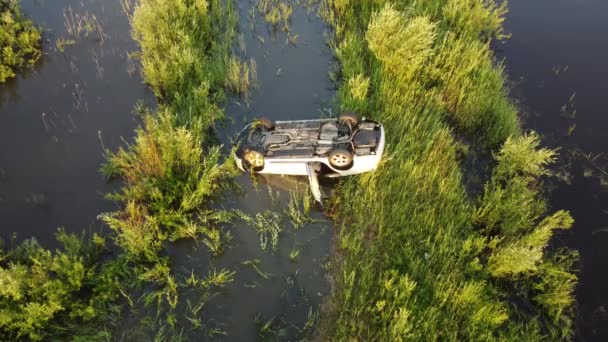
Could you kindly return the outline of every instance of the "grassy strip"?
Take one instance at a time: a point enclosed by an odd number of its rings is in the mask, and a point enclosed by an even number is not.
[[[0,83],[4,83],[8,79],[15,77],[15,73],[17,69],[32,65],[41,57],[40,44],[41,36],[39,30],[33,26],[32,22],[24,18],[20,10],[19,5],[17,0],[0,0]]]
[[[387,149],[384,161],[376,172],[345,180],[334,203],[335,221],[341,228],[339,234],[340,260],[330,322],[326,333],[336,340],[552,340],[566,338],[571,335],[572,293],[577,278],[569,272],[576,255],[568,251],[547,251],[546,246],[555,229],[571,227],[572,220],[567,212],[561,211],[546,217],[547,208],[540,194],[541,181],[556,152],[541,148],[536,134],[521,134],[516,111],[507,98],[502,67],[494,63],[489,40],[502,37],[501,25],[506,8],[485,0],[451,0],[403,1],[393,5],[388,1],[356,1],[326,0],[323,13],[336,30],[335,52],[341,63],[339,98],[342,110],[355,111],[383,122],[387,130]],[[473,198],[466,192],[463,180],[463,158],[470,150],[491,150],[496,154],[492,174],[482,193]]]
[[[147,333],[140,328],[128,329],[126,339],[155,336],[159,340],[184,338],[183,327],[209,329],[209,334],[216,334],[220,330],[202,324],[200,312],[206,301],[213,297],[213,289],[234,281],[234,273],[226,270],[210,272],[206,278],[200,280],[191,274],[189,278],[172,271],[164,248],[167,242],[182,238],[201,238],[214,254],[222,253],[222,232],[218,226],[230,218],[226,212],[208,209],[208,204],[225,186],[236,171],[233,161],[222,162],[219,147],[211,147],[213,123],[223,115],[219,105],[225,99],[224,86],[238,86],[225,81],[235,62],[231,57],[231,45],[236,33],[237,15],[232,1],[212,0],[141,0],[132,15],[133,35],[141,46],[142,73],[145,80],[153,89],[160,103],[156,113],[141,109],[143,126],[136,130],[134,142],[116,152],[106,151],[107,161],[102,170],[106,175],[123,180],[122,189],[108,196],[122,204],[122,210],[100,215],[113,231],[112,237],[120,250],[101,258],[105,240],[98,236],[87,239],[61,233],[57,236],[65,248],[55,251],[45,250],[33,240],[26,241],[20,247],[3,252],[0,270],[0,337],[4,340],[54,338],[76,340],[108,340],[124,317],[125,308],[129,308],[136,317],[150,312],[148,307],[156,306],[156,314],[139,322],[150,325]],[[198,303],[180,303],[181,288],[198,288]],[[237,64],[240,73],[245,68]]]
[[[227,221],[227,214],[206,209],[207,202],[221,191],[226,183],[236,171],[232,161],[221,163],[219,147],[206,148],[212,140],[209,134],[215,121],[224,115],[218,105],[226,97],[223,90],[229,66],[231,43],[235,35],[237,17],[231,2],[190,0],[171,1],[161,0],[142,0],[135,10],[132,21],[134,38],[141,44],[142,71],[144,79],[153,89],[160,103],[157,113],[143,112],[144,127],[136,129],[135,142],[116,152],[107,151],[107,162],[102,171],[110,177],[118,177],[124,181],[123,189],[109,197],[124,203],[124,210],[101,216],[117,234],[116,242],[135,258],[155,262],[164,241],[210,233],[208,227]]]

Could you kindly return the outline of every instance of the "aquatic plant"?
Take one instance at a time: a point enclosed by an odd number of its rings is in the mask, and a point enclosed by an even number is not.
[[[251,267],[258,275],[265,279],[270,279],[271,275],[272,274],[267,273],[262,270],[260,266],[261,262],[259,259],[254,259],[250,260],[247,260],[243,262],[242,261],[242,265]]]
[[[213,0],[190,1],[186,0],[171,1],[159,0],[143,0],[135,8],[132,23],[132,33],[141,48],[142,77],[152,88],[159,101],[170,109],[177,122],[186,123],[192,118],[200,118],[204,127],[208,127],[223,115],[219,105],[225,97],[224,86],[233,43],[237,35],[236,30],[237,14],[231,1]]]
[[[76,12],[70,7],[63,12],[64,20],[64,25],[68,34],[71,36],[71,40],[79,40],[83,34],[86,38],[96,31],[100,44],[103,44],[107,36],[104,31],[103,28],[95,15],[88,12],[80,13]]]
[[[26,19],[22,14],[17,0],[1,0],[0,6],[0,83],[4,83],[7,79],[15,77],[17,69],[33,66],[37,62],[41,55],[40,45],[41,37],[40,31],[35,27],[31,21]]]
[[[310,215],[310,207],[313,200],[308,190],[305,191],[297,190],[290,192],[290,197],[287,208],[285,210],[285,214],[290,220],[294,228],[297,229],[301,228],[305,224],[312,222]]]
[[[263,16],[266,22],[271,25],[274,30],[279,29],[279,25],[283,24],[282,25],[281,29],[286,32],[289,32],[290,28],[290,22],[293,11],[293,9],[290,3],[286,1],[282,0],[257,0],[256,6]]]
[[[265,320],[261,314],[257,314],[254,319],[254,321],[258,328],[258,337],[264,340],[273,340],[278,341],[286,338],[288,330],[285,323],[281,320],[274,318],[275,317]]]
[[[56,49],[63,53],[64,52],[66,47],[71,46],[72,46],[76,43],[75,40],[71,39],[65,39],[61,37],[58,37],[56,41]]]
[[[283,231],[282,223],[282,219],[279,213],[270,210],[266,210],[263,212],[257,213],[252,217],[240,211],[235,211],[238,217],[240,218],[257,231],[260,239],[260,247],[264,250],[268,249],[269,243],[273,250],[277,250],[279,239],[279,234]]]
[[[411,1],[395,2],[325,0],[321,13],[335,28],[334,48],[341,67],[337,75],[340,111],[358,111],[383,123],[387,130],[387,149],[384,160],[376,172],[341,180],[330,210],[339,229],[338,238],[339,257],[332,271],[336,277],[336,290],[332,298],[325,333],[334,340],[554,340],[566,338],[571,335],[572,291],[577,278],[570,271],[575,259],[571,253],[550,250],[546,245],[556,229],[568,228],[573,222],[564,210],[549,216],[541,192],[542,178],[555,155],[554,151],[541,148],[535,134],[522,135],[515,107],[508,101],[502,65],[494,62],[488,39],[503,37],[502,24],[505,7],[486,0]],[[471,154],[478,150],[496,156],[492,174],[482,194],[472,196],[465,188],[461,163],[463,146]],[[364,101],[356,86],[359,79],[369,79]]]
[[[106,151],[106,161],[101,170],[110,179],[118,178],[123,181],[122,188],[107,197],[122,204],[122,209],[99,216],[114,232],[113,239],[125,253],[146,291],[139,297],[146,307],[155,305],[157,319],[147,330],[163,338],[183,338],[180,322],[188,319],[175,314],[180,304],[180,277],[172,271],[165,250],[167,242],[187,238],[201,240],[215,256],[221,254],[230,235],[222,232],[221,225],[231,220],[230,212],[209,209],[209,202],[232,184],[231,179],[236,173],[234,162],[223,158],[220,146],[213,146],[212,130],[214,122],[224,116],[219,106],[225,97],[224,88],[228,74],[232,42],[236,34],[236,16],[232,2],[210,0],[190,1],[142,0],[135,6],[131,20],[134,39],[141,45],[142,77],[152,88],[160,103],[156,113],[140,107],[142,126],[136,129],[134,141],[115,151]],[[187,321],[196,326],[202,326],[198,312],[212,296],[211,289],[223,286],[233,280],[234,272],[224,271],[210,273],[205,279],[188,278],[190,284],[196,283],[204,290]]]
[[[226,87],[235,93],[243,96],[248,101],[249,90],[257,83],[257,68],[255,60],[251,59],[248,63],[235,56],[231,56],[228,63],[228,68],[226,78]]]
[[[300,251],[296,249],[291,249],[289,257],[291,262],[296,262],[296,260],[300,253]]]

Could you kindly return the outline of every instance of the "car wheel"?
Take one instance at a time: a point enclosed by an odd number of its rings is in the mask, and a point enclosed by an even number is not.
[[[246,170],[250,170],[256,172],[260,171],[263,169],[265,161],[264,160],[264,156],[261,152],[254,150],[246,150],[243,156],[243,161],[244,161],[243,165]]]
[[[344,148],[335,148],[330,151],[328,158],[330,165],[336,169],[341,170],[346,170],[352,167],[353,161],[353,155],[348,149]]]
[[[262,128],[268,131],[273,129],[274,127],[274,122],[267,118],[263,117],[262,117],[254,120],[254,126]]]
[[[354,113],[343,113],[338,119],[338,123],[343,125],[347,125],[352,128],[356,126],[360,123],[360,119],[358,115]]]

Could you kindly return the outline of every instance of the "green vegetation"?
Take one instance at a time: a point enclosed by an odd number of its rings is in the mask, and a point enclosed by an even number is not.
[[[264,17],[265,21],[272,26],[274,30],[281,29],[286,32],[289,32],[290,22],[293,11],[293,9],[290,3],[286,1],[282,0],[257,0],[257,7],[258,9]]]
[[[236,214],[250,226],[256,230],[260,238],[260,245],[263,250],[268,249],[269,242],[274,251],[278,247],[279,239],[279,234],[283,231],[281,214],[273,211],[267,210],[265,212],[259,213],[252,217],[240,211],[236,211]]]
[[[411,0],[392,5],[383,0],[365,1],[325,0],[324,13],[336,32],[335,52],[341,63],[339,98],[342,111],[355,111],[383,122],[388,129],[386,158],[378,171],[345,180],[340,185],[331,211],[339,227],[340,261],[328,334],[335,340],[556,340],[571,336],[572,294],[577,278],[570,273],[577,256],[568,250],[553,250],[547,246],[556,229],[568,229],[573,220],[565,210],[551,214],[539,191],[556,151],[541,148],[536,134],[522,134],[514,107],[507,99],[502,66],[494,63],[488,40],[502,37],[501,23],[506,7],[487,0]],[[201,240],[215,256],[222,253],[230,236],[220,227],[235,215],[212,207],[210,202],[226,188],[236,171],[233,162],[223,160],[211,134],[215,122],[224,116],[220,107],[226,96],[224,88],[247,97],[247,90],[255,81],[255,65],[232,56],[232,45],[236,35],[236,11],[231,0],[141,0],[132,14],[133,35],[141,46],[142,75],[159,99],[158,111],[141,110],[142,126],[136,130],[134,141],[116,152],[108,151],[103,173],[122,182],[120,190],[107,196],[121,205],[119,210],[99,216],[111,227],[114,246],[108,248],[104,238],[57,233],[63,248],[51,252],[31,240],[2,251],[0,269],[0,336],[3,340],[34,339],[109,340],[122,323],[127,310],[135,319],[145,316],[124,339],[184,339],[190,331],[205,328],[210,339],[226,332],[204,323],[201,310],[217,291],[235,281],[233,270],[211,270],[201,279],[192,270],[187,276],[173,270],[166,248],[171,241],[185,238]],[[21,17],[14,1],[1,1],[2,23],[11,29],[1,30],[3,60],[0,81],[15,75],[12,70],[38,58],[37,50],[25,48],[39,43],[39,34]],[[268,211],[251,216],[235,213],[259,232],[262,249],[276,248],[284,217],[290,218],[295,229],[309,221],[310,198],[292,194],[285,214]],[[461,150],[494,152],[493,169],[482,192],[472,197],[464,187]],[[292,8],[284,1],[258,1],[258,7],[268,22],[287,30]],[[261,338],[284,338],[287,330],[281,320],[257,318]],[[260,259],[242,262],[266,280],[273,276],[262,270]],[[311,312],[302,331],[308,331],[317,319]],[[289,259],[295,262],[300,252],[293,248]],[[71,26],[76,37],[81,26]],[[468,149],[467,141],[479,148]]]
[[[107,176],[123,180],[123,189],[107,197],[123,204],[123,209],[100,216],[114,231],[114,239],[134,264],[139,279],[143,279],[153,289],[142,296],[145,304],[157,304],[157,318],[163,308],[168,331],[183,326],[173,312],[178,307],[180,294],[178,277],[171,271],[165,250],[166,242],[184,238],[201,239],[214,255],[220,255],[224,249],[223,243],[231,237],[223,232],[218,225],[230,221],[232,215],[222,210],[212,210],[209,206],[210,200],[231,185],[231,178],[237,173],[233,160],[221,161],[220,146],[210,147],[214,139],[210,133],[215,121],[223,117],[220,105],[225,98],[224,87],[228,76],[232,43],[236,35],[236,14],[231,2],[195,0],[168,1],[164,0],[143,0],[135,7],[132,19],[133,36],[140,43],[143,78],[152,88],[159,101],[159,108],[156,113],[142,110],[143,126],[135,130],[135,141],[116,152],[107,151],[107,161],[102,170]],[[200,284],[217,287],[232,282],[234,274],[225,270],[210,275]],[[194,328],[202,326],[198,312],[210,297],[205,291],[188,320]],[[166,333],[155,324],[152,330],[166,338]],[[182,338],[181,331],[174,336]]]
[[[137,129],[134,143],[116,153],[108,152],[108,161],[103,171],[110,176],[117,176],[124,180],[125,184],[120,192],[110,195],[110,199],[125,202],[125,210],[101,216],[107,224],[117,232],[117,244],[135,256],[144,256],[149,260],[155,260],[164,240],[194,237],[199,233],[208,233],[210,227],[217,223],[225,223],[230,219],[228,214],[204,209],[206,202],[221,190],[225,180],[235,173],[233,163],[220,163],[220,151],[217,146],[204,152],[200,142],[204,140],[203,133],[206,128],[202,126],[203,120],[196,118],[191,119],[190,127],[176,127],[170,111],[166,108],[155,116],[147,113],[144,117],[144,128]],[[219,252],[220,247],[215,247],[214,251]]]
[[[164,340],[186,338],[184,327],[207,329],[209,336],[223,334],[221,330],[202,323],[200,311],[214,293],[234,280],[234,272],[226,270],[211,271],[204,279],[197,278],[193,272],[187,277],[173,270],[165,248],[169,242],[184,238],[201,239],[214,255],[222,254],[224,242],[230,238],[220,227],[234,216],[225,211],[210,209],[210,201],[231,184],[236,169],[232,160],[222,161],[219,146],[213,146],[212,125],[223,116],[220,106],[224,98],[231,58],[231,46],[236,33],[236,13],[231,1],[211,0],[141,0],[131,16],[134,37],[140,43],[143,78],[153,89],[160,103],[157,111],[139,110],[143,126],[136,129],[134,141],[116,152],[106,151],[107,162],[101,170],[110,178],[121,179],[122,187],[108,197],[120,204],[121,210],[99,215],[112,230],[113,247],[105,250],[105,240],[96,235],[88,240],[60,232],[57,239],[65,245],[62,250],[52,251],[44,249],[31,239],[18,247],[3,252],[0,271],[0,332],[3,340],[32,339],[108,340],[123,321],[126,309],[141,321],[123,337]],[[21,19],[13,2],[2,1],[3,25],[11,20],[12,14]],[[80,32],[80,16],[71,16],[75,32]],[[192,291],[185,302],[179,300],[185,290]],[[26,43],[35,33],[30,33],[19,40]],[[25,33],[32,24],[24,23]],[[15,32],[23,32],[15,26]]]
[[[8,79],[14,77],[17,69],[34,65],[41,55],[40,46],[41,35],[38,29],[34,27],[31,21],[25,19],[20,10],[18,0],[0,0],[0,83],[4,83]]]
[[[279,242],[279,238],[284,229],[284,225],[288,220],[296,231],[306,224],[314,221],[310,216],[310,210],[313,200],[309,192],[296,189],[289,194],[290,199],[283,213],[271,210],[267,210],[259,212],[252,216],[245,213],[239,210],[234,210],[233,214],[245,222],[258,233],[260,240],[260,246],[262,250],[267,250],[270,244],[273,251],[277,249]],[[278,201],[278,196],[273,193],[272,189],[268,186],[268,195],[274,206],[276,208]],[[300,251],[292,251],[289,258],[294,261]]]
[[[515,107],[508,101],[502,66],[494,61],[488,41],[504,37],[501,26],[506,7],[487,0],[459,0],[403,1],[391,5],[388,0],[360,1],[326,0],[323,5],[323,14],[336,30],[335,52],[341,63],[339,97],[340,111],[354,111],[381,121],[387,128],[387,145],[384,161],[376,172],[343,180],[333,203],[334,218],[339,228],[339,267],[336,272],[336,289],[326,333],[334,340],[556,340],[571,337],[572,293],[577,278],[570,273],[577,256],[571,252],[546,248],[555,229],[570,228],[573,219],[563,210],[547,216],[548,209],[541,195],[542,179],[556,152],[541,148],[536,134],[521,134]],[[462,150],[494,152],[493,172],[482,193],[472,196],[464,188]]]
[[[311,205],[314,205],[314,200],[308,190],[302,191],[297,189],[294,191],[290,192],[290,197],[287,208],[285,211],[286,216],[289,217],[294,229],[299,229],[304,225],[313,221],[310,215],[310,211]]]
[[[205,148],[213,139],[208,135],[214,122],[223,116],[219,105],[225,97],[223,90],[229,67],[231,43],[235,36],[237,18],[231,3],[215,0],[209,2],[184,0],[179,1],[145,0],[135,7],[132,22],[134,38],[141,44],[142,72],[144,79],[153,89],[160,102],[158,113],[143,112],[143,127],[136,130],[135,142],[116,152],[107,151],[107,164],[102,168],[106,175],[123,179],[123,189],[109,197],[124,203],[124,210],[101,216],[116,232],[116,243],[134,256],[153,261],[157,259],[164,241],[204,235],[206,244],[217,254],[221,253],[221,233],[215,225],[226,222],[231,218],[226,212],[209,210],[206,206],[209,200],[225,188],[236,171],[233,161],[221,162],[220,147]]]
[[[122,308],[120,299],[124,296],[124,287],[129,286],[130,270],[124,267],[124,259],[118,258],[99,266],[102,254],[105,249],[105,240],[96,234],[90,239],[66,233],[60,230],[57,234],[57,238],[64,247],[60,250],[51,251],[42,248],[34,239],[26,240],[14,249],[2,251],[2,266],[0,270],[0,335],[3,340],[13,340],[22,339],[39,340],[51,337],[90,340],[107,339],[110,335],[110,326],[118,322]],[[95,324],[101,320],[101,325]]]
[[[258,275],[265,279],[269,279],[272,275],[263,271],[260,267],[261,261],[258,259],[253,259],[251,260],[247,260],[243,262],[242,261],[242,265],[248,266],[252,268]]]

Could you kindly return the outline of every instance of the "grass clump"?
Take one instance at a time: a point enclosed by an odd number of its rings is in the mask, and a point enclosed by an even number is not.
[[[272,275],[263,271],[260,266],[261,262],[259,259],[254,259],[250,260],[247,260],[243,262],[242,261],[242,265],[251,267],[258,275],[265,279],[270,279]]]
[[[331,211],[337,225],[341,228],[338,234],[340,264],[336,274],[336,288],[327,333],[334,340],[554,340],[567,338],[571,335],[572,292],[577,280],[570,269],[577,258],[569,251],[552,251],[547,246],[556,229],[569,228],[573,221],[566,211],[558,211],[551,216],[541,195],[542,179],[556,152],[541,148],[535,134],[522,135],[514,106],[508,101],[502,65],[494,63],[488,40],[503,37],[501,25],[505,7],[486,0],[378,1],[351,2],[328,0],[323,5],[324,15],[336,30],[335,52],[342,66],[338,75],[340,111],[354,111],[382,122],[387,130],[387,147],[383,162],[376,172],[342,180]],[[471,196],[465,189],[461,159],[462,142],[457,136],[476,146],[467,150],[494,152],[495,160],[492,174],[482,194]]]
[[[267,209],[266,211],[259,213],[252,217],[240,211],[236,211],[236,214],[249,225],[257,231],[260,239],[260,246],[263,250],[267,250],[270,245],[274,251],[278,247],[279,239],[279,234],[283,231],[281,214]]]
[[[293,9],[291,5],[288,1],[282,0],[257,0],[257,7],[264,17],[265,21],[272,26],[273,30],[281,29],[286,32],[289,32],[290,26],[291,17],[293,13]]]
[[[135,7],[132,23],[133,36],[141,46],[141,61],[143,78],[152,88],[160,102],[171,108],[172,115],[182,122],[194,117],[200,118],[206,128],[223,115],[218,105],[225,97],[223,90],[231,53],[231,47],[236,35],[237,16],[232,2],[219,0],[180,0],[176,1],[156,0],[143,0]]]
[[[135,141],[116,152],[106,152],[107,161],[102,170],[108,176],[122,179],[125,183],[122,189],[108,197],[124,203],[124,210],[103,215],[104,220],[117,232],[116,242],[132,254],[152,261],[161,250],[163,241],[200,236],[215,255],[223,252],[222,235],[216,224],[225,223],[230,216],[220,211],[212,211],[207,208],[208,202],[226,187],[237,171],[231,160],[223,161],[219,146],[207,147],[213,139],[210,134],[214,122],[224,115],[218,105],[225,97],[223,89],[228,77],[231,43],[235,36],[237,18],[232,2],[197,0],[168,1],[164,0],[143,0],[135,7],[132,19],[133,35],[140,45],[143,78],[151,86],[160,102],[157,113],[143,112],[143,127],[136,129]]]
[[[0,0],[0,83],[4,83],[8,79],[15,77],[17,69],[32,66],[38,61],[41,55],[40,45],[41,35],[38,29],[34,26],[32,22],[24,18],[20,10],[18,0]]]
[[[146,330],[158,339],[183,339],[186,335],[182,327],[190,325],[195,329],[203,326],[199,312],[213,295],[212,291],[233,281],[235,273],[225,270],[212,272],[203,280],[188,278],[184,283],[199,284],[198,303],[192,304],[188,295],[189,317],[182,317],[182,276],[172,269],[166,249],[168,242],[186,238],[201,240],[214,255],[222,254],[231,235],[223,232],[221,225],[230,221],[233,215],[225,211],[211,209],[211,201],[230,185],[237,171],[233,161],[222,157],[221,146],[213,146],[213,124],[224,116],[220,106],[225,97],[224,89],[229,75],[232,43],[236,35],[236,14],[232,1],[210,0],[141,0],[135,7],[131,18],[133,38],[142,46],[140,55],[143,79],[151,86],[159,102],[156,112],[141,110],[142,126],[136,129],[134,141],[114,152],[106,151],[106,163],[101,170],[110,178],[119,178],[123,183],[121,190],[107,196],[122,204],[121,210],[100,215],[114,232],[114,240],[123,251],[138,280],[138,289],[133,289],[140,299],[135,304],[138,310],[145,312],[156,306],[155,318],[146,324]]]
[[[177,313],[180,306],[180,275],[173,271],[165,248],[168,242],[186,238],[201,240],[215,256],[223,253],[225,242],[231,237],[222,231],[220,225],[229,221],[233,216],[227,211],[210,209],[211,201],[231,184],[231,180],[237,171],[232,160],[224,160],[220,146],[213,146],[213,123],[224,116],[220,106],[225,97],[224,88],[228,76],[232,42],[236,34],[236,13],[232,3],[219,0],[141,0],[133,10],[132,23],[133,36],[142,48],[140,55],[143,79],[152,87],[160,105],[156,112],[141,110],[142,126],[136,129],[134,141],[115,152],[106,151],[106,162],[101,170],[110,178],[117,178],[123,181],[122,189],[107,196],[123,205],[121,209],[100,216],[114,232],[114,239],[135,271],[139,284],[146,289],[140,297],[144,307],[156,306],[156,318],[149,326],[156,338],[184,338],[178,327],[188,324],[203,326],[196,313],[185,322]],[[223,271],[211,273],[200,285],[209,288],[222,286],[232,281],[234,273]],[[209,298],[208,291],[202,291],[200,302],[194,306],[200,310]]]
[[[255,60],[251,59],[249,63],[244,62],[239,58],[235,56],[231,56],[229,60],[226,81],[226,87],[236,93],[248,99],[249,90],[257,83],[257,67]]]
[[[119,177],[125,181],[123,188],[118,192],[108,197],[126,203],[125,210],[111,214],[101,216],[118,234],[117,242],[126,250],[136,255],[148,253],[155,254],[161,247],[162,241],[169,239],[173,240],[183,237],[190,237],[203,228],[193,225],[197,221],[204,221],[208,224],[225,221],[225,217],[213,216],[213,212],[202,210],[206,202],[224,188],[222,184],[235,174],[233,163],[220,163],[220,150],[218,146],[204,151],[200,143],[205,140],[203,129],[203,119],[193,119],[190,128],[177,125],[173,116],[166,110],[157,115],[145,114],[144,119],[144,127],[136,130],[135,142],[115,153],[107,151],[107,162],[102,170],[110,177]]]
[[[294,229],[298,229],[308,223],[312,222],[312,218],[310,216],[310,210],[312,205],[314,205],[314,201],[312,197],[308,191],[301,191],[297,189],[294,191],[290,192],[290,198],[286,209],[285,210],[285,214],[290,220],[294,228]]]
[[[89,340],[107,339],[110,335],[110,328],[116,325],[121,311],[121,283],[125,285],[130,273],[119,266],[119,260],[99,266],[101,255],[105,248],[105,240],[96,234],[90,239],[59,230],[56,235],[63,248],[53,251],[42,248],[34,238],[26,240],[12,250],[2,250],[2,264],[0,268],[0,336],[3,340],[17,340],[26,339],[35,341],[52,338],[65,338]]]

